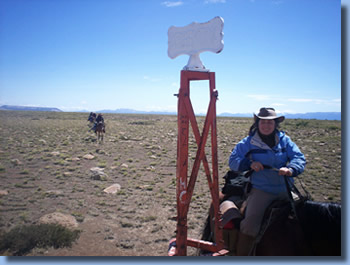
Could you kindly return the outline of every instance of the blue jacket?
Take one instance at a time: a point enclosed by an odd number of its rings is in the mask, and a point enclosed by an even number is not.
[[[284,132],[276,130],[276,145],[272,148],[271,148],[263,142],[257,132],[254,134],[245,138],[238,143],[232,152],[229,159],[229,166],[231,170],[243,172],[250,169],[251,161],[256,161],[273,168],[287,167],[293,170],[293,177],[303,173],[306,163],[305,157],[298,147]],[[270,193],[277,194],[286,191],[284,177],[279,175],[278,172],[269,169],[265,169],[258,172],[253,172],[251,176],[251,182],[253,187]],[[291,181],[294,182],[294,181],[291,177]]]

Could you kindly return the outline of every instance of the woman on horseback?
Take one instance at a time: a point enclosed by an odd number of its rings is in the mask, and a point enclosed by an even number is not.
[[[242,172],[251,170],[252,174],[250,176],[251,188],[247,196],[245,215],[243,219],[240,223],[240,230],[237,234],[235,247],[236,255],[242,256],[249,255],[260,229],[261,224],[266,208],[275,200],[288,198],[286,186],[283,176],[289,176],[292,183],[294,177],[302,173],[306,164],[305,157],[298,147],[284,132],[277,129],[280,123],[284,121],[285,116],[278,116],[273,108],[261,108],[258,114],[254,114],[254,122],[249,131],[249,135],[240,141],[233,150],[229,158],[229,166],[232,171]]]

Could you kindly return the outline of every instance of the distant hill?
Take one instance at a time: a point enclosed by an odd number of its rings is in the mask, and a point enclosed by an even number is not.
[[[306,119],[329,120],[341,120],[341,112],[312,112],[308,113],[300,113],[294,114],[286,113],[282,114],[288,119]],[[160,115],[177,115],[177,112],[155,111],[145,111],[123,108],[113,110],[107,109],[96,111],[94,112],[99,113],[110,113],[131,114],[137,114]],[[0,106],[0,110],[11,110],[34,111],[44,111],[61,112],[63,111],[57,108],[43,107],[17,106],[9,105],[4,105]],[[254,115],[251,113],[228,113],[227,112],[218,114],[219,117],[251,117]],[[195,115],[201,116],[205,116],[206,114],[201,113]],[[77,112],[89,112],[91,111],[85,110]]]
[[[341,120],[341,112],[312,112],[308,113],[300,113],[294,114],[284,113],[285,117],[289,119],[307,119],[330,120]],[[110,113],[133,114],[145,114],[166,115],[177,115],[177,113],[176,112],[172,112],[150,111],[140,111],[132,109],[117,109],[115,110],[101,110],[96,112],[99,113]],[[220,117],[251,117],[254,115],[251,113],[222,113],[217,115]],[[202,114],[196,114],[200,116],[205,116],[205,114],[201,113]]]
[[[175,112],[157,111],[143,111],[131,109],[126,109],[122,108],[124,109],[108,110],[100,110],[95,112],[98,113],[112,113],[129,114],[145,114],[162,115],[177,115],[177,113]]]
[[[253,113],[230,113],[224,112],[226,113],[222,113],[217,116],[226,117],[253,117]]]
[[[285,114],[285,117],[291,119],[310,119],[329,120],[341,120],[341,112],[311,112],[313,113],[308,113],[290,114]]]
[[[22,106],[4,105],[0,107],[0,110],[7,110],[24,111],[44,111],[57,112],[61,112],[63,111],[57,108],[44,107],[40,107]]]

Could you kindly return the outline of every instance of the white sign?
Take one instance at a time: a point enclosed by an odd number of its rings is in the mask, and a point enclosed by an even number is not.
[[[168,56],[173,59],[180,55],[185,54],[190,56],[188,63],[184,68],[184,70],[199,71],[210,71],[204,67],[199,57],[200,53],[207,51],[218,53],[222,51],[224,45],[223,40],[223,26],[224,22],[222,17],[216,17],[205,23],[198,23],[194,22],[184,27],[179,27],[171,26],[168,31]]]

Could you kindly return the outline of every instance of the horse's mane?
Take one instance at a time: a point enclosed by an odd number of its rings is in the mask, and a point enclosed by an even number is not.
[[[331,225],[340,224],[341,220],[341,204],[337,203],[317,202],[308,200],[304,202],[302,206],[301,213],[306,216],[309,221],[315,220],[316,221],[320,222],[324,225]]]
[[[313,246],[313,251],[326,251],[322,248],[327,244],[327,251],[330,251],[329,244],[333,248],[331,253],[340,253],[341,247],[341,204],[337,203],[318,202],[312,201],[307,200],[299,205],[298,210],[298,217],[307,239]]]

